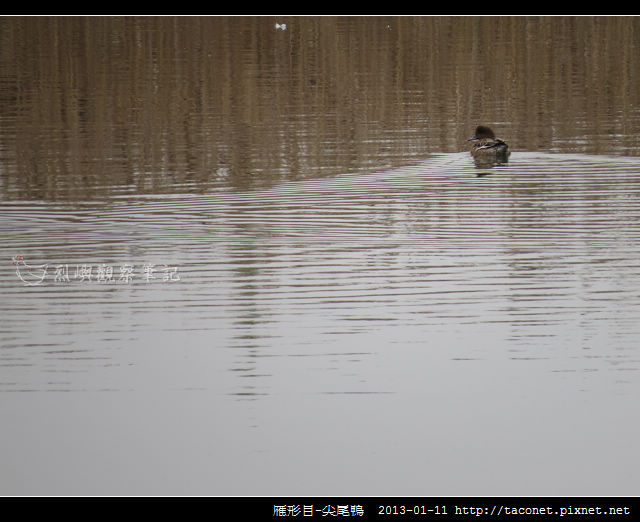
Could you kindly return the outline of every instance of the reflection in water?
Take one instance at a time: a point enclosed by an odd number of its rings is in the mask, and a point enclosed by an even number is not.
[[[348,174],[331,179],[290,182],[269,190],[157,198],[115,198],[108,205],[81,209],[42,208],[25,213],[19,205],[6,203],[3,237],[25,254],[21,260],[53,266],[132,266],[131,280],[71,277],[61,281],[50,274],[42,284],[30,287],[11,271],[4,281],[11,307],[3,313],[15,350],[27,342],[45,346],[48,354],[78,352],[83,362],[89,355],[119,368],[128,368],[136,359],[123,344],[149,342],[146,332],[172,332],[179,337],[195,331],[212,332],[207,344],[218,361],[221,349],[230,349],[227,365],[234,379],[221,381],[223,392],[242,397],[270,396],[282,370],[299,357],[310,358],[302,367],[321,376],[319,392],[397,392],[396,385],[366,378],[370,363],[391,345],[440,339],[444,345],[432,349],[449,360],[474,360],[481,354],[465,346],[470,338],[490,335],[493,357],[502,352],[518,359],[549,359],[555,369],[582,359],[581,350],[589,350],[588,360],[611,360],[611,349],[619,350],[617,365],[635,361],[637,297],[630,282],[636,280],[638,161],[582,156],[516,153],[508,169],[495,168],[493,177],[477,178],[466,153],[444,155],[420,165],[376,174]],[[20,390],[24,385],[56,389],[52,382],[26,374],[21,381],[5,382],[4,391]],[[143,266],[175,266],[177,276],[144,280]],[[134,373],[113,375],[123,389],[136,388]],[[30,315],[42,318],[41,329],[23,328]],[[575,351],[567,361],[557,350],[558,344]],[[326,380],[326,372],[336,371],[344,377]],[[615,330],[598,340],[596,331]],[[99,319],[87,316],[86,309],[100,313]],[[177,387],[195,385],[189,378]],[[85,335],[95,339],[88,348]],[[96,387],[103,377],[92,376]],[[314,385],[310,376],[302,387]],[[206,379],[197,386],[211,387]]]
[[[639,381],[639,206],[637,18],[240,18],[7,18],[0,20],[0,232],[5,247],[1,276],[0,389],[2,416],[0,490],[8,494],[419,494],[631,494],[637,479],[638,420],[635,412]],[[479,122],[498,128],[513,150],[508,164],[476,167],[464,141]],[[61,277],[24,270],[28,266],[68,267]]]
[[[34,17],[1,19],[0,104],[4,193],[14,199],[86,200],[108,193],[199,192],[220,187],[270,186],[280,181],[414,164],[431,153],[464,151],[469,130],[481,122],[498,126],[515,150],[637,155],[639,128],[637,90],[640,54],[635,52],[638,17],[542,17],[397,17],[293,17],[286,19],[287,30],[274,30],[276,20],[269,17],[140,18],[114,17]]]

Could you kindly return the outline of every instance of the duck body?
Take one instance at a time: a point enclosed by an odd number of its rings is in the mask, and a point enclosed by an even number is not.
[[[474,141],[470,152],[474,159],[482,161],[491,161],[497,163],[507,162],[509,157],[510,153],[507,143],[500,139],[495,137],[494,132],[488,127],[480,125],[476,129],[474,135],[466,141]]]

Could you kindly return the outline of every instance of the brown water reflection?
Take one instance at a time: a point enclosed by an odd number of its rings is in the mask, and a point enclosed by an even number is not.
[[[465,151],[465,139],[477,123],[491,124],[514,150],[637,155],[640,95],[639,17],[135,17],[10,17],[0,20],[0,154],[3,199],[84,199],[115,192],[205,191],[214,188],[271,185],[282,180],[414,164],[431,153]],[[286,30],[278,29],[275,22],[286,23]]]
[[[0,492],[7,494],[333,495],[337,494],[434,495],[634,495],[638,478],[640,339],[640,159],[638,155],[638,18],[303,18],[44,17],[0,19],[0,231],[5,255],[0,267],[0,419]],[[478,170],[467,151],[467,139],[479,123],[490,125],[514,149],[508,165]],[[70,278],[26,284],[17,257],[27,264],[69,268]],[[180,280],[140,280],[146,266],[176,267]],[[85,265],[117,277],[80,280],[72,271]],[[131,264],[137,280],[122,282],[116,274]]]

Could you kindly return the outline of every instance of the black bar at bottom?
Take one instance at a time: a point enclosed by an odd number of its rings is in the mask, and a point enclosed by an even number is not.
[[[159,517],[163,519],[207,521],[221,519],[227,521],[241,520],[281,522],[306,521],[374,521],[397,522],[412,521],[437,522],[502,518],[515,521],[534,520],[541,522],[552,520],[559,522],[583,520],[605,520],[609,522],[629,522],[640,519],[637,497],[564,497],[558,496],[540,497],[390,497],[350,496],[319,497],[210,497],[2,497],[8,513],[20,513],[24,516],[44,515],[49,518],[61,516],[68,520],[80,519],[87,520],[96,516],[118,518],[132,516]],[[17,507],[20,511],[8,510]]]

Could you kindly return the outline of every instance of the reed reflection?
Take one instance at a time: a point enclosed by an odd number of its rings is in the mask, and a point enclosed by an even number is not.
[[[246,188],[272,185],[278,181],[416,164],[432,152],[460,152],[470,129],[480,122],[498,126],[510,137],[513,150],[636,155],[640,125],[638,28],[640,19],[633,17],[287,17],[13,17],[1,19],[0,147],[4,167],[1,176],[7,198],[82,200],[124,190],[140,193],[175,191],[199,192],[223,187]]]

